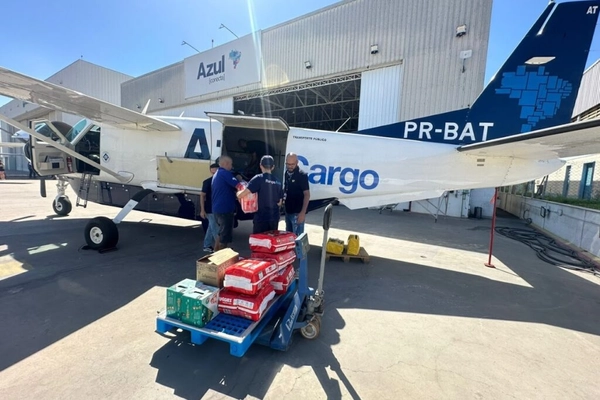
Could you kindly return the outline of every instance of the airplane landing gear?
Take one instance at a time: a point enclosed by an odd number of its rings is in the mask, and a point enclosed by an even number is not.
[[[97,250],[102,250],[114,248],[118,242],[119,236],[118,230],[116,224],[108,218],[104,217],[95,217],[86,225],[85,232],[85,237],[87,245],[92,249]]]
[[[147,195],[155,192],[150,189],[144,189],[134,195],[113,220],[105,217],[95,217],[86,225],[84,235],[88,248],[100,251],[106,250],[115,249],[119,239],[119,235],[117,226],[134,207]]]
[[[70,213],[72,209],[72,205],[69,199],[65,196],[66,197],[60,197],[54,200],[52,204],[53,209],[56,214],[61,216],[65,216],[69,214]]]
[[[53,202],[52,206],[54,211],[57,215],[64,216],[68,215],[72,209],[72,205],[69,199],[65,194],[68,183],[60,178],[57,184],[57,194]]]

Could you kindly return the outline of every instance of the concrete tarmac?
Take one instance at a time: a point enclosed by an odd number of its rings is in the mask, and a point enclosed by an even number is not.
[[[84,249],[83,230],[90,216],[115,216],[119,209],[91,204],[85,209],[75,207],[69,217],[55,217],[51,205],[54,190],[49,180],[48,198],[39,198],[38,181],[0,181],[0,399],[149,399],[161,398],[211,399],[463,399],[467,398],[600,399],[600,386],[595,376],[600,369],[600,279],[588,274],[566,270],[542,262],[527,245],[496,235],[492,270],[486,266],[491,221],[441,218],[435,223],[432,216],[395,211],[357,210],[335,207],[329,236],[346,240],[350,233],[357,233],[371,257],[370,264],[329,260],[325,274],[325,309],[320,336],[311,342],[298,335],[288,353],[254,345],[242,358],[232,357],[227,344],[210,339],[201,346],[192,345],[186,332],[162,335],[155,332],[156,313],[165,307],[165,288],[185,278],[195,278],[195,260],[202,255],[202,230],[196,222],[133,211],[120,226],[119,250],[102,254]],[[308,215],[310,282],[316,287],[322,239],[322,209]],[[244,222],[234,232],[234,248],[246,257],[250,253],[247,242],[252,223]],[[521,220],[500,217],[497,225],[524,228]]]

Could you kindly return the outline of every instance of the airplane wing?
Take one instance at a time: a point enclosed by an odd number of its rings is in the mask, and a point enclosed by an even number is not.
[[[544,160],[596,154],[600,153],[600,119],[576,122],[516,135],[474,144],[465,145],[457,148],[458,151],[470,155],[482,157],[510,157],[526,159]]]
[[[339,198],[340,203],[352,210],[368,207],[378,207],[393,204],[439,197],[444,194],[444,190],[436,190],[432,191],[425,191],[402,193],[395,194],[377,195],[359,197]]]
[[[19,148],[24,147],[25,144],[24,143],[14,142],[0,142],[0,147],[13,148]]]
[[[33,103],[47,108],[82,116],[99,123],[103,123],[125,129],[136,129],[148,131],[172,131],[181,130],[177,126],[153,117],[141,114],[137,112],[100,100],[61,86],[34,78],[0,67],[0,95]]]

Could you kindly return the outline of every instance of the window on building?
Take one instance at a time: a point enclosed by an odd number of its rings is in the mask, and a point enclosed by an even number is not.
[[[568,197],[569,191],[569,185],[571,170],[571,166],[569,165],[567,166],[566,167],[565,176],[563,184],[562,196],[564,197]]]
[[[583,168],[582,179],[580,187],[579,196],[582,199],[591,199],[592,191],[593,179],[595,163],[593,162],[584,164]]]

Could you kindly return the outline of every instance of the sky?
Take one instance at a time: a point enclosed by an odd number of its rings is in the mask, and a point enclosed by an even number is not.
[[[191,46],[181,44],[185,41],[200,51],[229,42],[236,38],[228,29],[218,29],[222,23],[239,37],[261,29],[266,29],[278,24],[336,3],[336,0],[308,0],[283,2],[279,0],[120,0],[87,1],[77,0],[22,0],[3,2],[0,41],[3,58],[0,62],[1,66],[41,79],[46,79],[80,58],[93,63],[136,77],[180,61],[197,53]],[[485,82],[489,81],[547,5],[549,0],[494,0],[492,14]],[[594,38],[588,66],[600,57],[600,39]],[[0,96],[0,106],[10,100]]]

